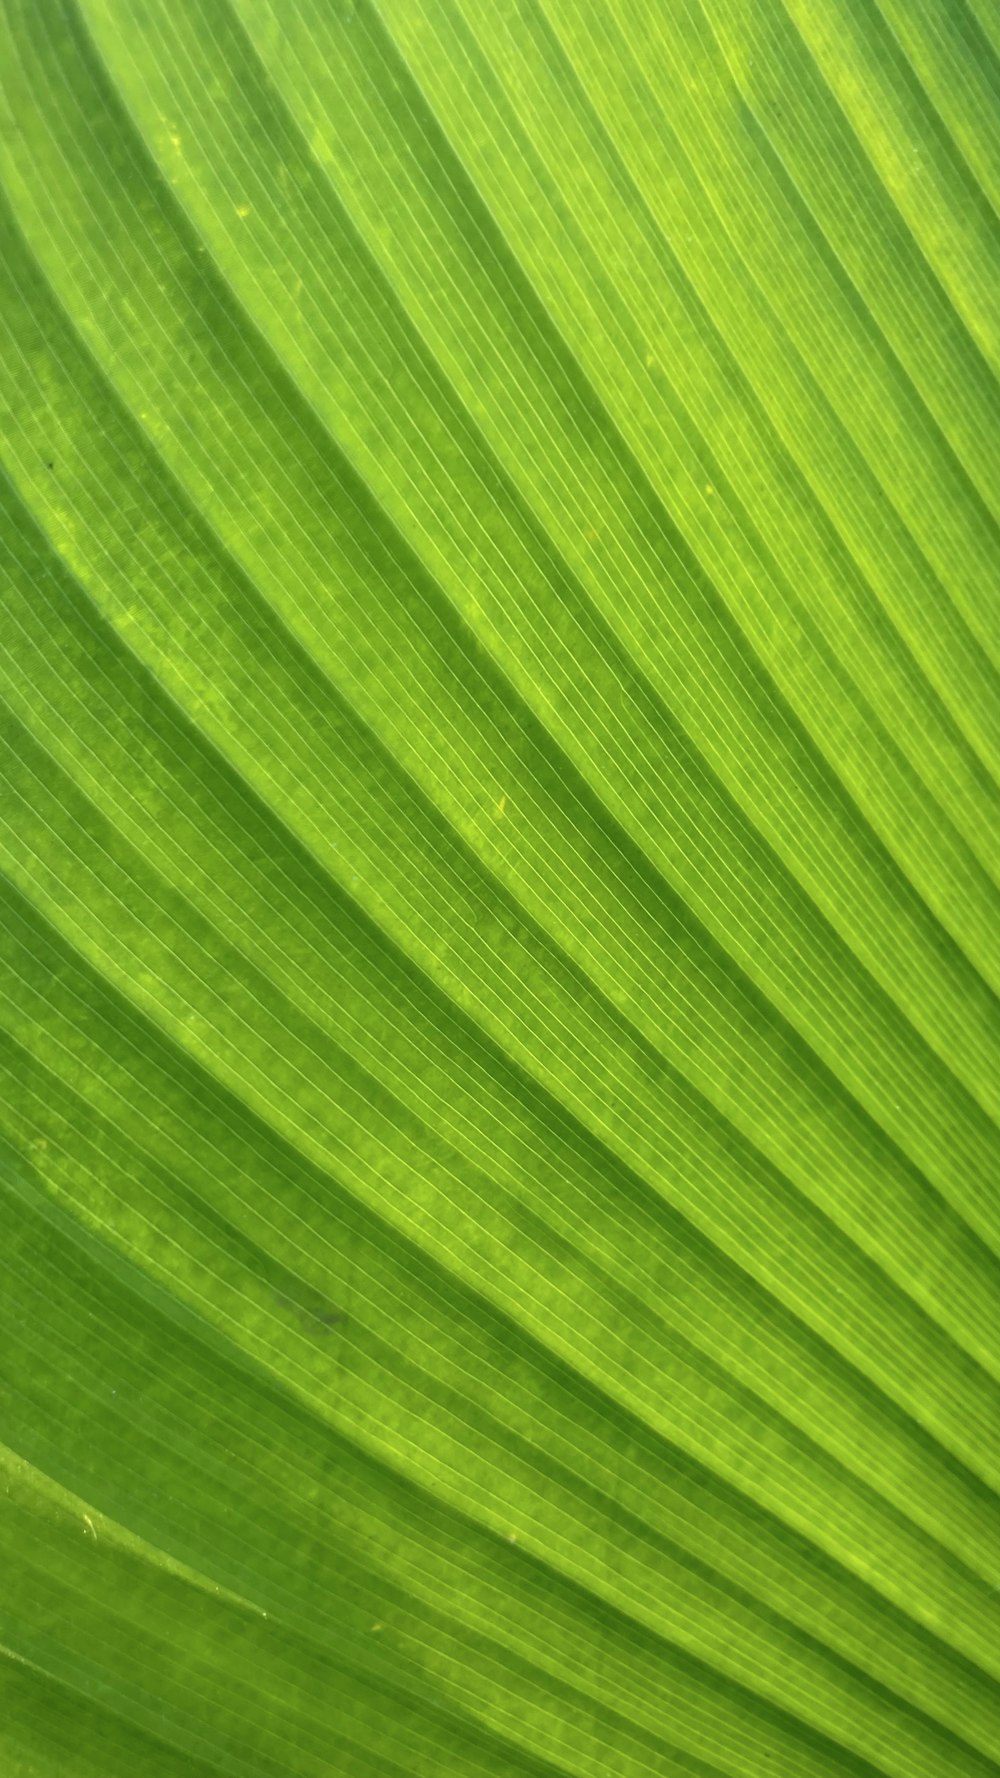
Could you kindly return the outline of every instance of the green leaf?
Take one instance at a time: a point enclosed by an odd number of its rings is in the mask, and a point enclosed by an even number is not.
[[[1000,13],[983,0],[4,0],[0,15],[2,1121],[0,1125],[0,1770],[27,1778],[997,1778],[1000,1755]]]

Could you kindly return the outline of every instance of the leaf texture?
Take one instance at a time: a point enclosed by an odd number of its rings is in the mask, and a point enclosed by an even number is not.
[[[0,310],[2,357],[0,1318],[0,1766],[14,1778],[875,1778],[996,1778],[1000,1746],[1000,24],[987,0],[90,0],[4,0],[0,10]]]

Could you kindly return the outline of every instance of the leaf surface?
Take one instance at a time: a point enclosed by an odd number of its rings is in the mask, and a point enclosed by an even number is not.
[[[1,1765],[16,1778],[555,1778],[987,1777],[1000,1771],[1000,760],[1000,30],[986,0],[543,0],[6,0],[0,11],[0,319],[3,331],[0,648],[0,1067]]]

